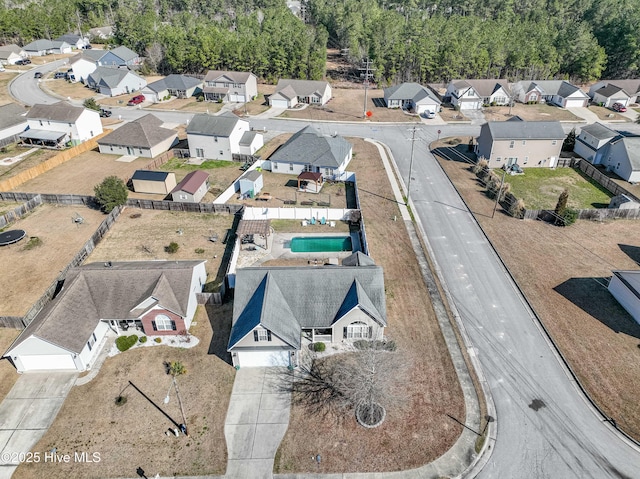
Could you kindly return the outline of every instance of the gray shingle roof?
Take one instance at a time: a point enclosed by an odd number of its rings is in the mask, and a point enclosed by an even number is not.
[[[640,79],[625,79],[623,80],[609,80],[605,81],[610,85],[614,85],[622,89],[631,96],[635,96],[640,90]]]
[[[290,86],[295,92],[298,97],[305,97],[317,93],[322,96],[329,86],[328,82],[324,81],[303,80],[285,79],[279,79],[274,94]]]
[[[115,67],[98,66],[95,71],[88,75],[88,80],[98,85],[103,85],[111,88],[115,87],[129,74],[135,74],[126,69],[114,68]]]
[[[585,131],[594,137],[600,140],[613,138],[617,136],[619,133],[597,122],[592,124],[581,127],[581,132]]]
[[[358,305],[382,325],[386,325],[386,304],[384,286],[383,271],[381,267],[373,265],[353,267],[346,266],[336,267],[278,267],[266,268],[260,267],[237,269],[235,286],[233,324],[229,344],[229,350],[257,325],[261,324],[294,347],[299,347],[301,328],[328,328],[346,312]]]
[[[335,168],[340,166],[351,149],[351,144],[343,138],[339,136],[333,137],[325,137],[313,127],[309,125],[296,133],[283,145],[271,155],[270,160],[278,162],[310,164],[319,167],[326,167]]]
[[[624,149],[631,165],[632,171],[640,171],[640,137],[624,137],[613,141],[608,145],[611,147],[615,146],[617,143],[621,142]]]
[[[618,95],[621,91],[625,96],[629,96],[621,87],[614,85],[610,83],[610,84],[599,89],[594,92],[606,98],[608,98],[614,95]]]
[[[176,74],[171,74],[164,78],[148,84],[147,87],[156,92],[161,92],[168,89],[185,91],[202,84],[202,81],[194,77]]]
[[[358,251],[347,257],[342,260],[342,265],[347,266],[366,266],[375,265],[374,261],[368,256],[360,251]]]
[[[524,139],[553,139],[560,140],[566,138],[566,136],[559,121],[550,121],[546,122],[538,121],[508,121],[504,122],[496,121],[490,121],[480,128],[488,128],[494,140],[515,139],[513,140]]]
[[[74,45],[80,40],[84,38],[80,35],[76,34],[64,34],[54,40],[61,42],[65,42],[70,45]]]
[[[544,95],[557,95],[563,98],[565,98],[574,93],[579,92],[580,96],[587,99],[589,96],[577,87],[564,80],[537,80],[531,83],[533,83],[543,90]]]
[[[241,146],[250,146],[258,133],[255,131],[245,131],[239,142],[240,147]]]
[[[148,114],[140,118],[116,129],[97,141],[99,145],[117,145],[135,147],[151,148],[160,143],[172,137],[177,137],[177,131],[160,127],[162,121],[152,114]]]
[[[162,307],[182,316],[186,316],[190,291],[193,268],[203,261],[150,261],[148,262],[132,262],[112,263],[111,267],[105,267],[103,263],[92,263],[69,270],[65,280],[64,287],[58,296],[47,305],[25,329],[9,349],[9,351],[30,336],[35,336],[72,352],[80,353],[101,319],[130,319],[138,317],[142,312],[135,313],[131,310],[152,295]]]
[[[25,115],[24,117],[26,111],[24,107],[15,103],[11,103],[4,105],[0,106],[0,130],[22,123],[27,121]]]
[[[26,116],[29,119],[39,119],[63,122],[75,122],[85,110],[85,108],[74,106],[64,101],[62,101],[52,104],[35,104],[29,111]]]
[[[187,134],[193,134],[213,136],[228,137],[234,130],[241,118],[230,112],[225,112],[220,115],[215,116],[207,114],[198,114],[194,116],[187,126]]]
[[[70,59],[70,64],[72,65],[76,62],[81,59],[85,59],[89,61],[94,63],[98,61],[106,52],[105,50],[91,49],[93,50],[83,50],[79,53],[74,56]]]
[[[408,82],[390,87],[384,89],[384,96],[390,100],[406,100],[411,99],[416,102],[426,97],[432,98],[435,102],[440,103],[440,102],[430,90],[417,83]]]
[[[253,73],[247,72],[225,71],[211,70],[207,72],[207,73],[204,79],[205,82],[210,82],[223,81],[226,77],[230,82],[242,84],[246,83],[252,74]]]
[[[113,54],[117,56],[126,62],[138,58],[138,54],[130,49],[124,46],[120,46],[116,48],[111,50],[110,50]]]
[[[255,181],[259,178],[260,178],[262,174],[260,171],[254,170],[250,170],[243,174],[240,179],[245,179],[251,181]]]
[[[6,54],[5,57],[10,53],[20,54],[23,50],[24,49],[15,44],[10,44],[6,45],[0,46],[0,52]]]
[[[29,43],[22,48],[26,51],[39,51],[48,50],[54,48],[53,41],[46,39],[40,39]]]

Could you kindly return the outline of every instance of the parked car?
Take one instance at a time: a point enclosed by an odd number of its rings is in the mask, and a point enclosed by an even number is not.
[[[34,77],[34,78],[39,79],[41,79],[43,76],[42,72],[35,72]]]
[[[107,117],[107,118],[111,116],[112,115],[112,111],[100,108],[99,113],[100,117]]]
[[[59,79],[66,78],[66,73],[64,72],[56,72],[54,75],[54,79]]]
[[[31,64],[31,60],[27,58],[25,59],[19,60],[14,63],[17,65],[26,65]]]
[[[627,110],[627,108],[622,104],[617,102],[612,105],[612,109],[617,112],[626,112]]]
[[[91,44],[87,44],[87,45],[82,46],[82,49],[89,50],[87,49],[92,49],[92,45]]]
[[[145,96],[143,95],[137,95],[130,99],[130,100],[128,103],[129,106],[132,106],[140,104],[144,102],[145,100]]]
[[[423,115],[425,119],[433,119],[436,117],[436,113],[432,111],[425,111]]]

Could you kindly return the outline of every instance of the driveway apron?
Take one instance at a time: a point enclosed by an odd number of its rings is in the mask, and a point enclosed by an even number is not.
[[[40,373],[23,373],[0,405],[0,479],[9,479],[13,473],[24,453],[33,452],[39,452],[41,456],[45,451],[33,451],[33,447],[40,439],[51,425],[76,379],[78,372],[40,372]]]
[[[236,479],[246,478],[251,479],[271,478],[275,454],[288,427],[290,408],[290,394],[279,390],[280,378],[286,377],[286,373],[278,374],[278,368],[244,368],[237,371],[225,424],[225,435],[228,453],[228,461],[226,477]]]

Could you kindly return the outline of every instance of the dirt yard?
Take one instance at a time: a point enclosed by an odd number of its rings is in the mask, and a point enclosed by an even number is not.
[[[538,104],[526,105],[521,103],[515,102],[511,110],[511,114],[509,114],[509,106],[498,106],[482,108],[486,121],[505,121],[512,117],[517,115],[526,121],[572,121],[581,122],[583,120],[567,110],[548,104]]]
[[[152,160],[147,158],[138,158],[131,162],[124,162],[116,161],[120,156],[100,154],[97,150],[90,150],[60,165],[17,187],[15,191],[29,192],[88,195],[94,195],[94,186],[100,183],[105,177],[114,175],[124,179],[131,177],[136,170],[148,164]]]
[[[112,228],[86,261],[89,262],[118,261],[137,261],[162,259],[179,260],[207,260],[206,269],[209,276],[208,281],[209,289],[219,285],[225,271],[219,271],[225,249],[224,240],[228,229],[232,226],[234,217],[230,215],[199,214],[174,211],[144,210],[129,207],[125,209]],[[179,243],[179,250],[172,254],[166,253],[165,248],[171,242]],[[208,239],[217,234],[218,240],[214,243]]]
[[[43,453],[56,447],[58,454],[70,454],[73,459],[75,452],[100,452],[100,462],[57,464],[43,463],[21,465],[12,476],[17,479],[44,477],[53,479],[123,477],[137,477],[137,467],[145,471],[145,477],[187,475],[223,474],[226,468],[227,456],[224,432],[224,424],[235,373],[231,365],[210,352],[215,343],[210,322],[217,325],[230,310],[229,306],[209,310],[209,320],[202,306],[197,311],[191,331],[201,342],[192,349],[163,346],[136,348],[107,359],[103,365],[98,376],[86,385],[73,388],[52,426],[32,450]],[[174,425],[162,412],[179,424],[183,421],[175,391],[171,387],[171,377],[166,374],[164,364],[169,361],[181,361],[187,369],[187,374],[179,377],[177,381],[187,421],[189,437],[164,434]],[[114,399],[121,394],[127,398],[125,405],[117,406]],[[169,404],[164,404],[164,398],[169,390]],[[129,384],[130,380],[141,392]]]
[[[2,401],[11,389],[17,380],[19,376],[14,367],[7,359],[0,359],[0,403]],[[4,354],[4,353],[18,336],[20,334],[20,330],[9,328],[0,328],[0,354]]]
[[[0,180],[11,178],[21,172],[41,163],[50,158],[56,155],[58,151],[46,149],[37,149],[32,153],[31,153],[18,162],[8,165],[0,165]],[[5,152],[0,154],[0,159],[11,158],[27,152],[30,148],[17,147],[14,143],[5,147]]]
[[[40,82],[40,88],[47,92],[53,93],[64,98],[70,98],[78,100],[82,100],[93,97],[96,98],[100,95],[80,82],[71,83],[63,79],[56,79],[50,78]],[[99,104],[102,101],[97,100]]]
[[[513,219],[500,211],[491,219],[493,202],[484,195],[466,164],[442,160],[441,163],[509,268],[546,327],[591,396],[607,415],[615,419],[619,427],[640,440],[640,411],[638,407],[640,367],[640,327],[606,289],[612,270],[637,269],[640,261],[640,222],[631,220],[619,220],[600,223],[580,220],[570,227],[560,228],[538,221],[526,221]]]
[[[8,86],[11,80],[16,76],[16,72],[11,71],[6,71],[4,72],[0,72],[0,105],[4,105],[15,101],[8,91]]]
[[[15,316],[23,316],[56,278],[60,272],[78,252],[82,246],[91,236],[106,216],[99,211],[79,206],[62,206],[43,204],[29,214],[11,225],[11,229],[24,229],[28,236],[16,244],[0,248],[0,263],[3,273],[0,277],[0,289],[2,296],[0,315]],[[30,237],[38,237],[42,244],[31,249],[24,249]],[[77,213],[85,220],[82,224],[77,224],[73,220]]]
[[[608,108],[593,105],[589,105],[589,110],[597,115],[600,120],[610,121],[629,122],[630,119]]]
[[[386,335],[397,343],[405,369],[398,373],[411,380],[404,383],[396,404],[389,405],[387,418],[380,428],[367,430],[357,425],[352,412],[342,416],[326,416],[296,406],[292,408],[289,428],[276,457],[275,471],[279,473],[294,472],[335,473],[403,470],[425,464],[437,458],[453,444],[461,432],[461,427],[445,415],[464,418],[464,405],[461,391],[416,261],[404,224],[393,219],[400,216],[394,198],[376,147],[359,139],[350,139],[357,154],[348,167],[356,172],[361,190],[360,195],[371,253],[375,261],[384,268],[388,323]],[[321,453],[322,461],[318,467],[310,458]],[[375,191],[376,195],[365,194],[362,190]]]

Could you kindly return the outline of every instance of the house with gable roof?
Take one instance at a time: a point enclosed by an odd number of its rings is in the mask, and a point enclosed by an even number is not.
[[[280,79],[277,84],[274,92],[269,98],[269,105],[273,107],[282,108],[291,108],[300,103],[304,103],[323,106],[331,99],[332,92],[331,87],[328,82],[324,81],[301,80],[287,79]]]
[[[71,45],[63,41],[53,41],[46,39],[40,39],[29,43],[22,48],[28,56],[44,56],[53,53],[63,54],[72,52]]]
[[[242,103],[250,101],[257,97],[258,93],[257,86],[257,78],[252,72],[219,71],[217,70],[209,70],[204,79],[204,87],[203,92],[205,101],[240,102]]]
[[[147,85],[146,80],[135,73],[126,69],[100,66],[87,76],[85,84],[90,88],[102,94],[110,96],[116,96],[124,94],[129,94],[139,90]]]
[[[71,49],[82,49],[89,44],[89,39],[83,35],[75,34],[65,34],[55,39],[55,41],[64,42],[70,45]]]
[[[515,97],[522,103],[536,102],[540,102],[544,101],[564,108],[581,107],[586,107],[589,101],[589,96],[578,87],[564,80],[535,80],[533,81],[520,81],[512,85]]]
[[[208,191],[209,189],[209,173],[201,170],[196,170],[187,174],[175,187],[171,192],[172,200],[176,202],[182,202],[199,203]]]
[[[511,94],[507,81],[499,79],[464,79],[460,80],[453,80],[448,84],[444,99],[462,110],[479,109],[484,105],[508,105],[510,100]]]
[[[124,46],[120,46],[110,50],[104,50],[102,56],[98,62],[99,66],[120,67],[133,67],[141,64],[142,60],[138,54],[132,50]]]
[[[384,89],[384,100],[388,108],[401,108],[414,110],[416,114],[420,115],[426,112],[437,113],[439,110],[441,102],[431,90],[416,83],[407,82]]]
[[[35,104],[26,115],[27,123],[27,129],[19,135],[23,143],[35,146],[41,146],[53,148],[61,148],[68,142],[76,145],[103,133],[102,125],[98,112],[82,107],[74,106],[64,101],[51,104]]]
[[[186,130],[190,156],[194,158],[200,158],[226,160],[233,160],[233,154],[239,154],[241,150],[240,143],[245,133],[250,131],[249,122],[240,118],[231,112],[225,112],[219,115],[196,114],[189,123]]]
[[[23,49],[17,45],[13,44],[6,45],[0,46],[0,63],[4,65],[15,65],[16,62],[23,59],[27,57],[27,53]]]
[[[604,147],[615,138],[621,136],[618,132],[607,127],[597,122],[595,123],[586,125],[581,127],[580,132],[576,137],[574,152],[594,165],[601,164],[603,157]]]
[[[85,83],[89,75],[95,71],[98,67],[98,60],[106,53],[102,50],[83,50],[70,59],[71,74],[69,75],[69,79],[74,82],[79,81]]]
[[[638,94],[640,93],[640,79],[627,79],[625,80],[604,80],[596,83],[590,87],[589,94],[595,104],[602,104],[606,107],[610,107],[615,103],[619,103],[625,106],[628,106],[633,103],[637,103]]]
[[[635,136],[631,137],[623,137],[621,136],[612,140],[603,147],[601,164],[605,165],[607,170],[615,173],[623,179],[631,183],[640,183],[640,137]]]
[[[176,74],[171,74],[166,77],[146,85],[140,92],[146,97],[144,98],[154,103],[160,102],[167,97],[183,98],[187,98],[198,95],[202,91],[203,81],[191,76]]]
[[[8,103],[8,104],[0,106],[0,146],[16,141],[19,137],[18,135],[24,131],[28,124],[26,116],[26,111],[24,107],[15,103]]]
[[[98,140],[99,152],[105,154],[124,155],[149,158],[153,158],[168,150],[177,143],[177,131],[161,127],[163,123],[159,118],[152,114],[148,114],[138,119],[130,122],[116,129]]]
[[[119,334],[136,329],[149,336],[176,335],[189,329],[197,307],[197,293],[201,292],[207,278],[204,261],[142,261],[138,262],[91,263],[70,269],[65,277],[63,287],[22,332],[4,354],[14,365],[19,372],[39,370],[72,370],[83,371],[91,368],[104,344],[105,338],[109,332]]]
[[[383,269],[362,253],[358,252],[343,260],[342,266],[300,267],[257,267],[241,268],[236,271],[232,326],[228,347],[235,367],[283,366],[297,366],[301,348],[305,342],[325,342],[334,344],[362,339],[381,340],[387,324]]]
[[[352,145],[341,136],[324,136],[310,124],[297,132],[269,157],[269,162],[262,166],[276,173],[298,175],[303,172],[321,173],[324,179],[331,179],[338,178],[345,172],[346,168],[352,157]]]

